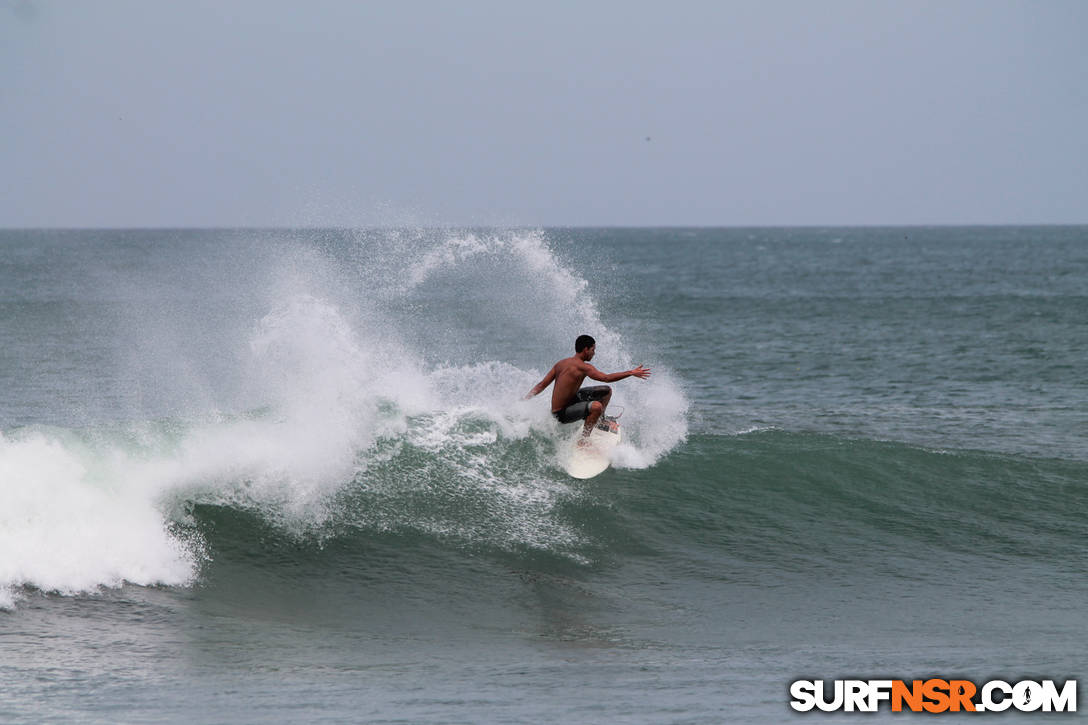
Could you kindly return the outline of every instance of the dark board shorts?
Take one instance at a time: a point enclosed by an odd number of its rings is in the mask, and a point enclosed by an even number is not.
[[[584,419],[588,416],[591,402],[602,399],[607,396],[610,391],[610,386],[606,385],[582,387],[576,395],[574,401],[558,411],[553,411],[553,416],[561,423],[569,423]]]

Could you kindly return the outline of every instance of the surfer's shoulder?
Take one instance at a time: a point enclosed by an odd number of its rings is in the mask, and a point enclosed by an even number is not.
[[[577,356],[573,356],[565,358],[556,363],[555,367],[556,371],[572,370],[580,372],[593,369],[590,365]]]

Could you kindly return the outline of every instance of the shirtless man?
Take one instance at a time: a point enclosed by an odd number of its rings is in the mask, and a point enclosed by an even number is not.
[[[606,383],[611,383],[633,376],[644,380],[650,376],[650,370],[641,366],[624,372],[603,373],[588,363],[595,356],[595,341],[590,335],[580,335],[575,342],[576,356],[563,359],[556,363],[542,380],[529,391],[526,400],[540,393],[554,381],[552,400],[552,414],[561,424],[585,419],[583,435],[588,437],[597,421],[603,416],[611,397],[611,389],[609,385],[592,386],[579,389],[581,384],[586,377]]]

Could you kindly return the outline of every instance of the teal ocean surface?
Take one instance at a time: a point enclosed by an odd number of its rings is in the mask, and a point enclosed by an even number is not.
[[[0,238],[0,722],[175,723],[502,723],[511,722],[690,723],[869,720],[860,714],[801,715],[788,707],[792,680],[857,678],[1084,679],[1088,548],[1088,227],[744,229],[5,230]],[[571,432],[550,418],[548,396],[521,399],[582,332],[597,338],[596,366],[609,372],[647,364],[655,374],[613,384],[626,432],[611,469],[588,482],[568,478],[558,460]],[[919,718],[883,711],[878,720]],[[1006,713],[1004,721],[1048,716]]]

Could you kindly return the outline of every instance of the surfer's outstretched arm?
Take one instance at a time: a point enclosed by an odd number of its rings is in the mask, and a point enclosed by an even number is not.
[[[586,375],[594,380],[609,383],[618,381],[633,376],[642,379],[646,379],[651,375],[651,370],[640,365],[634,369],[615,373],[603,373],[591,365],[586,364]]]
[[[552,383],[556,376],[556,370],[554,365],[553,367],[546,376],[527,393],[524,398],[526,400],[540,393]]]

